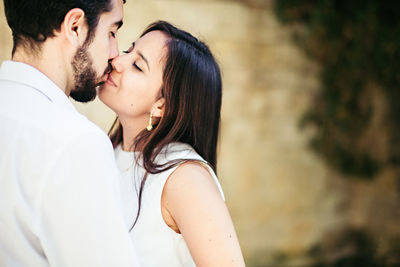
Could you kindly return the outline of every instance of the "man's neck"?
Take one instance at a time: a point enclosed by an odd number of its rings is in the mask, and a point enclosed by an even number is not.
[[[58,52],[54,49],[46,48],[46,50],[42,49],[38,54],[29,53],[29,52],[21,48],[16,50],[12,58],[13,61],[24,63],[29,65],[35,68],[41,72],[45,75],[51,80],[69,97],[70,91],[66,88],[68,88],[67,79],[67,75],[66,70],[63,64],[61,54],[59,50]]]

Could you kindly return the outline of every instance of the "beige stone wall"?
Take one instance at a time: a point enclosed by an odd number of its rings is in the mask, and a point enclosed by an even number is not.
[[[119,34],[120,50],[126,49],[149,23],[161,19],[169,21],[201,38],[208,43],[219,61],[222,69],[224,86],[221,138],[219,160],[219,176],[226,194],[227,202],[236,227],[243,251],[249,266],[267,266],[279,252],[294,256],[301,255],[322,238],[328,232],[346,225],[367,226],[371,220],[375,207],[368,197],[381,200],[380,206],[387,208],[386,216],[397,206],[393,174],[389,170],[373,183],[362,182],[350,183],[328,168],[324,162],[308,148],[308,142],[313,130],[299,131],[298,124],[302,113],[309,105],[311,96],[318,88],[318,67],[307,59],[302,52],[291,40],[290,29],[279,24],[272,10],[272,1],[266,1],[259,9],[246,5],[240,1],[128,0],[125,9],[124,25]],[[88,104],[76,104],[78,109],[106,131],[115,116],[99,101]],[[0,19],[0,60],[8,59],[11,49],[11,38],[2,13]],[[390,231],[398,231],[398,226],[392,223]],[[388,197],[378,197],[387,192]],[[378,222],[376,227],[383,227]]]
[[[11,57],[12,43],[12,39],[11,32],[6,22],[4,12],[3,1],[1,1],[0,6],[0,34],[0,59],[1,61],[10,59]]]

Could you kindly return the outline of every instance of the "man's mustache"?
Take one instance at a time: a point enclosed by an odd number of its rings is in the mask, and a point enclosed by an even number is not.
[[[111,72],[113,69],[111,62],[113,60],[109,59],[111,60],[108,60],[108,63],[107,67],[104,72],[103,76]]]
[[[113,68],[111,64],[111,60],[112,59],[108,60],[108,64],[102,76],[100,77],[103,77],[109,73],[113,70]],[[98,83],[97,86],[101,85],[105,83],[105,81],[102,81]]]

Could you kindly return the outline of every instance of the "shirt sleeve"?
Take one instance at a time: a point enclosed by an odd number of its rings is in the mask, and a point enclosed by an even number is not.
[[[129,236],[129,232],[123,217],[122,203],[119,191],[119,172],[116,166],[112,147],[107,137],[98,133],[76,137],[68,143],[58,157],[54,159],[54,163],[44,183],[38,196],[37,207],[38,214],[36,226],[43,250],[51,266],[64,267],[114,266],[123,267],[139,266],[133,243]]]

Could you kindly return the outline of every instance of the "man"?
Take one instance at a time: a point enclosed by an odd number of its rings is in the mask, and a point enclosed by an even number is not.
[[[75,110],[67,96],[83,102],[91,100],[95,97],[97,84],[106,80],[108,61],[118,55],[116,33],[122,24],[123,0],[3,0],[7,21],[12,31],[14,44],[11,61],[3,62],[0,73],[0,266],[27,266],[31,267],[48,266],[95,267],[108,266],[138,266],[135,252],[128,234],[128,226],[123,219],[118,183],[119,173],[115,164],[112,147],[107,137],[103,132]]]

